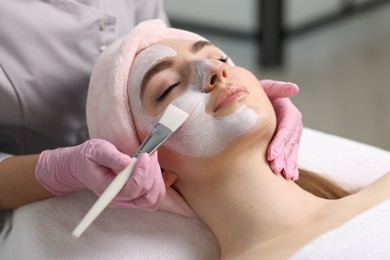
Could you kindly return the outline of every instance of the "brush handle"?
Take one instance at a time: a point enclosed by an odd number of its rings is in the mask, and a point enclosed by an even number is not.
[[[133,169],[138,159],[134,157],[131,160],[129,165],[117,175],[106,189],[91,208],[71,234],[78,239],[82,234],[90,225],[100,214],[108,205],[121,190],[124,186],[132,174]]]

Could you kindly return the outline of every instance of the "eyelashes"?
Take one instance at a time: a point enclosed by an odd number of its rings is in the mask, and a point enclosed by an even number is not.
[[[155,99],[156,102],[160,102],[164,100],[165,97],[169,95],[169,94],[174,88],[179,86],[183,81],[178,81],[170,85],[162,92],[160,96]],[[218,59],[218,60],[224,63],[226,63],[228,62],[230,58],[227,56],[223,56],[219,58]]]
[[[228,63],[227,62],[230,58],[228,56],[224,56],[218,59],[219,60],[224,63]]]
[[[169,87],[163,91],[163,92],[155,101],[159,102],[163,100],[171,91],[172,90],[176,87],[179,86],[180,83],[182,83],[182,81],[179,81],[173,84],[169,85]]]

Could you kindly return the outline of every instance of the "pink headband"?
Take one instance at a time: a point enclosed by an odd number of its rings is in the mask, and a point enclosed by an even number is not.
[[[128,93],[127,89],[129,72],[135,57],[140,51],[153,44],[164,39],[181,38],[195,40],[204,40],[206,39],[194,33],[178,29],[168,28],[161,20],[149,20],[139,24],[127,35],[117,40],[104,51],[97,61],[92,72],[89,87],[86,109],[88,130],[90,138],[99,138],[104,139],[114,144],[118,150],[131,156],[135,153],[140,143],[135,133],[134,125],[128,101]],[[170,189],[167,192],[166,201],[162,208],[184,215],[192,215],[188,212],[188,204],[181,205],[184,201],[177,193]],[[173,202],[171,196],[175,197]],[[175,196],[179,196],[181,201]],[[187,208],[184,212],[184,206]]]

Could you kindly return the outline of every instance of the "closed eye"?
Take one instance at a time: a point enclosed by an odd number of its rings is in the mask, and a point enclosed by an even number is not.
[[[222,62],[226,63],[229,59],[229,57],[227,56],[225,56],[218,59],[219,60]]]
[[[179,85],[182,81],[179,81],[171,85],[166,89],[163,92],[155,101],[158,102],[162,101],[171,91],[172,90]]]

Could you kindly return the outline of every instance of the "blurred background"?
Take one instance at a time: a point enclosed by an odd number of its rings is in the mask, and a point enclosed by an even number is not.
[[[300,87],[300,93],[292,99],[294,103],[302,112],[304,126],[390,150],[390,1],[366,0],[250,0],[241,1],[231,0],[198,1],[172,0],[165,0],[166,9],[172,26],[187,29],[201,34],[222,48],[240,66],[248,68],[260,79],[269,78],[297,83]]]

